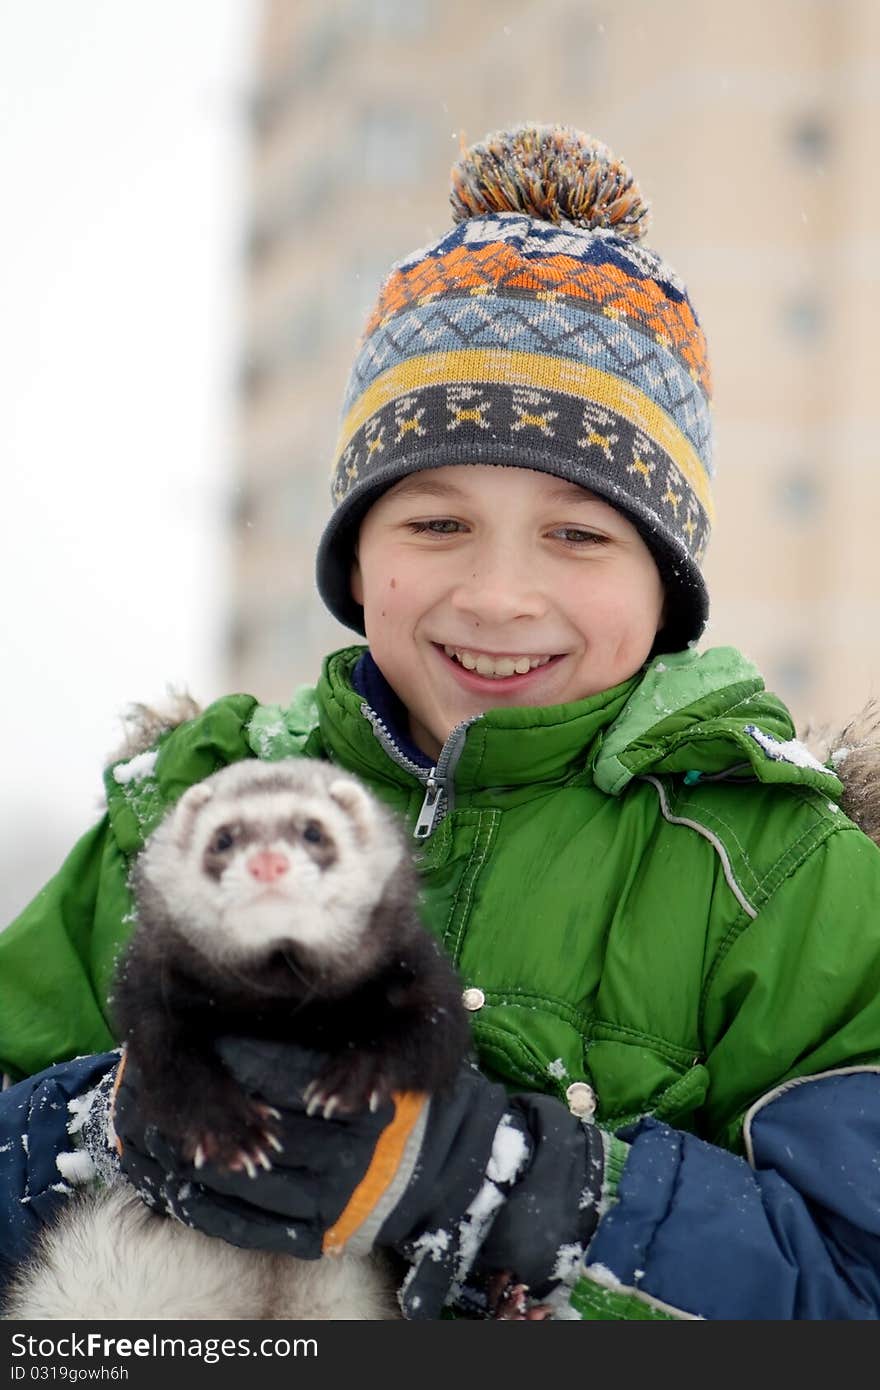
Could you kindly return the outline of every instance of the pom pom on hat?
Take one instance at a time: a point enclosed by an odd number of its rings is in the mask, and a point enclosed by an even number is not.
[[[525,125],[494,133],[465,150],[451,171],[453,219],[457,222],[489,213],[518,212],[557,224],[568,223],[590,230],[605,228],[624,238],[640,240],[649,224],[649,208],[627,166],[599,140],[566,125]]]

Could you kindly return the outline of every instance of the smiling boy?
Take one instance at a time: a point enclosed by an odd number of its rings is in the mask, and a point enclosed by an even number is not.
[[[422,876],[424,921],[458,966],[480,1070],[465,1068],[450,1094],[398,1098],[374,1116],[307,1116],[301,1099],[310,1061],[231,1045],[223,1055],[241,1080],[280,1110],[289,1159],[251,1177],[194,1170],[139,1122],[136,1076],[125,1074],[115,1110],[124,1170],[154,1206],[234,1243],[317,1256],[341,1238],[348,1250],[391,1249],[405,1262],[399,1300],[408,1318],[487,1309],[500,1275],[531,1291],[505,1301],[506,1316],[583,1318],[878,1318],[880,1296],[880,850],[839,810],[840,779],[796,742],[790,716],[734,649],[695,651],[708,611],[701,562],[712,518],[710,381],[703,334],[679,277],[640,243],[647,211],[627,169],[591,138],[563,127],[522,127],[473,147],[453,172],[454,230],[393,268],[364,333],[349,383],[333,474],[334,510],[318,550],[317,585],[331,612],[369,641],[329,656],[318,683],[283,710],[233,695],[161,736],[153,756],[107,771],[108,814],[0,943],[0,1062],[21,1081],[0,1102],[0,1184],[12,1266],[61,1203],[55,1160],[81,1144],[102,1174],[108,1167],[106,1103],[117,1065],[112,1046],[105,1001],[128,912],[127,869],[168,806],[191,784],[238,758],[324,757],[362,777],[410,826]],[[66,1102],[92,1118],[66,1130]]]
[[[426,753],[436,757],[452,728],[491,707],[562,705],[605,690],[627,679],[645,663],[663,619],[664,593],[657,566],[634,525],[622,513],[578,485],[528,469],[455,465],[419,472],[391,487],[370,509],[361,526],[352,577],[352,596],[363,606],[365,630],[373,658],[406,707],[412,739]]]

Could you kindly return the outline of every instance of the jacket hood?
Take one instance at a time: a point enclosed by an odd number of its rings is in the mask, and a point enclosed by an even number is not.
[[[766,690],[758,670],[733,647],[716,647],[699,654],[691,649],[653,660],[602,741],[592,762],[595,784],[611,795],[619,795],[634,777],[649,774],[680,774],[693,783],[705,777],[740,776],[770,783],[810,786],[837,800],[844,789],[833,769],[823,765],[795,735],[794,725],[785,704]]]

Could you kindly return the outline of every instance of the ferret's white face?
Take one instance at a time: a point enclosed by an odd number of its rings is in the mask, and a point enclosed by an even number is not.
[[[401,845],[363,788],[343,773],[296,759],[298,766],[249,762],[232,766],[190,789],[150,841],[143,858],[142,871],[153,888],[159,892],[179,930],[214,960],[242,963],[276,949],[300,946],[334,970],[363,949],[365,924],[401,858]]]

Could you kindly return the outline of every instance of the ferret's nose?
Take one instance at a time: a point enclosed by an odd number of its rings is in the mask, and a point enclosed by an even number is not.
[[[251,856],[247,862],[247,867],[250,874],[257,880],[264,883],[273,883],[285,875],[289,867],[288,858],[280,852],[268,850],[261,850]]]

